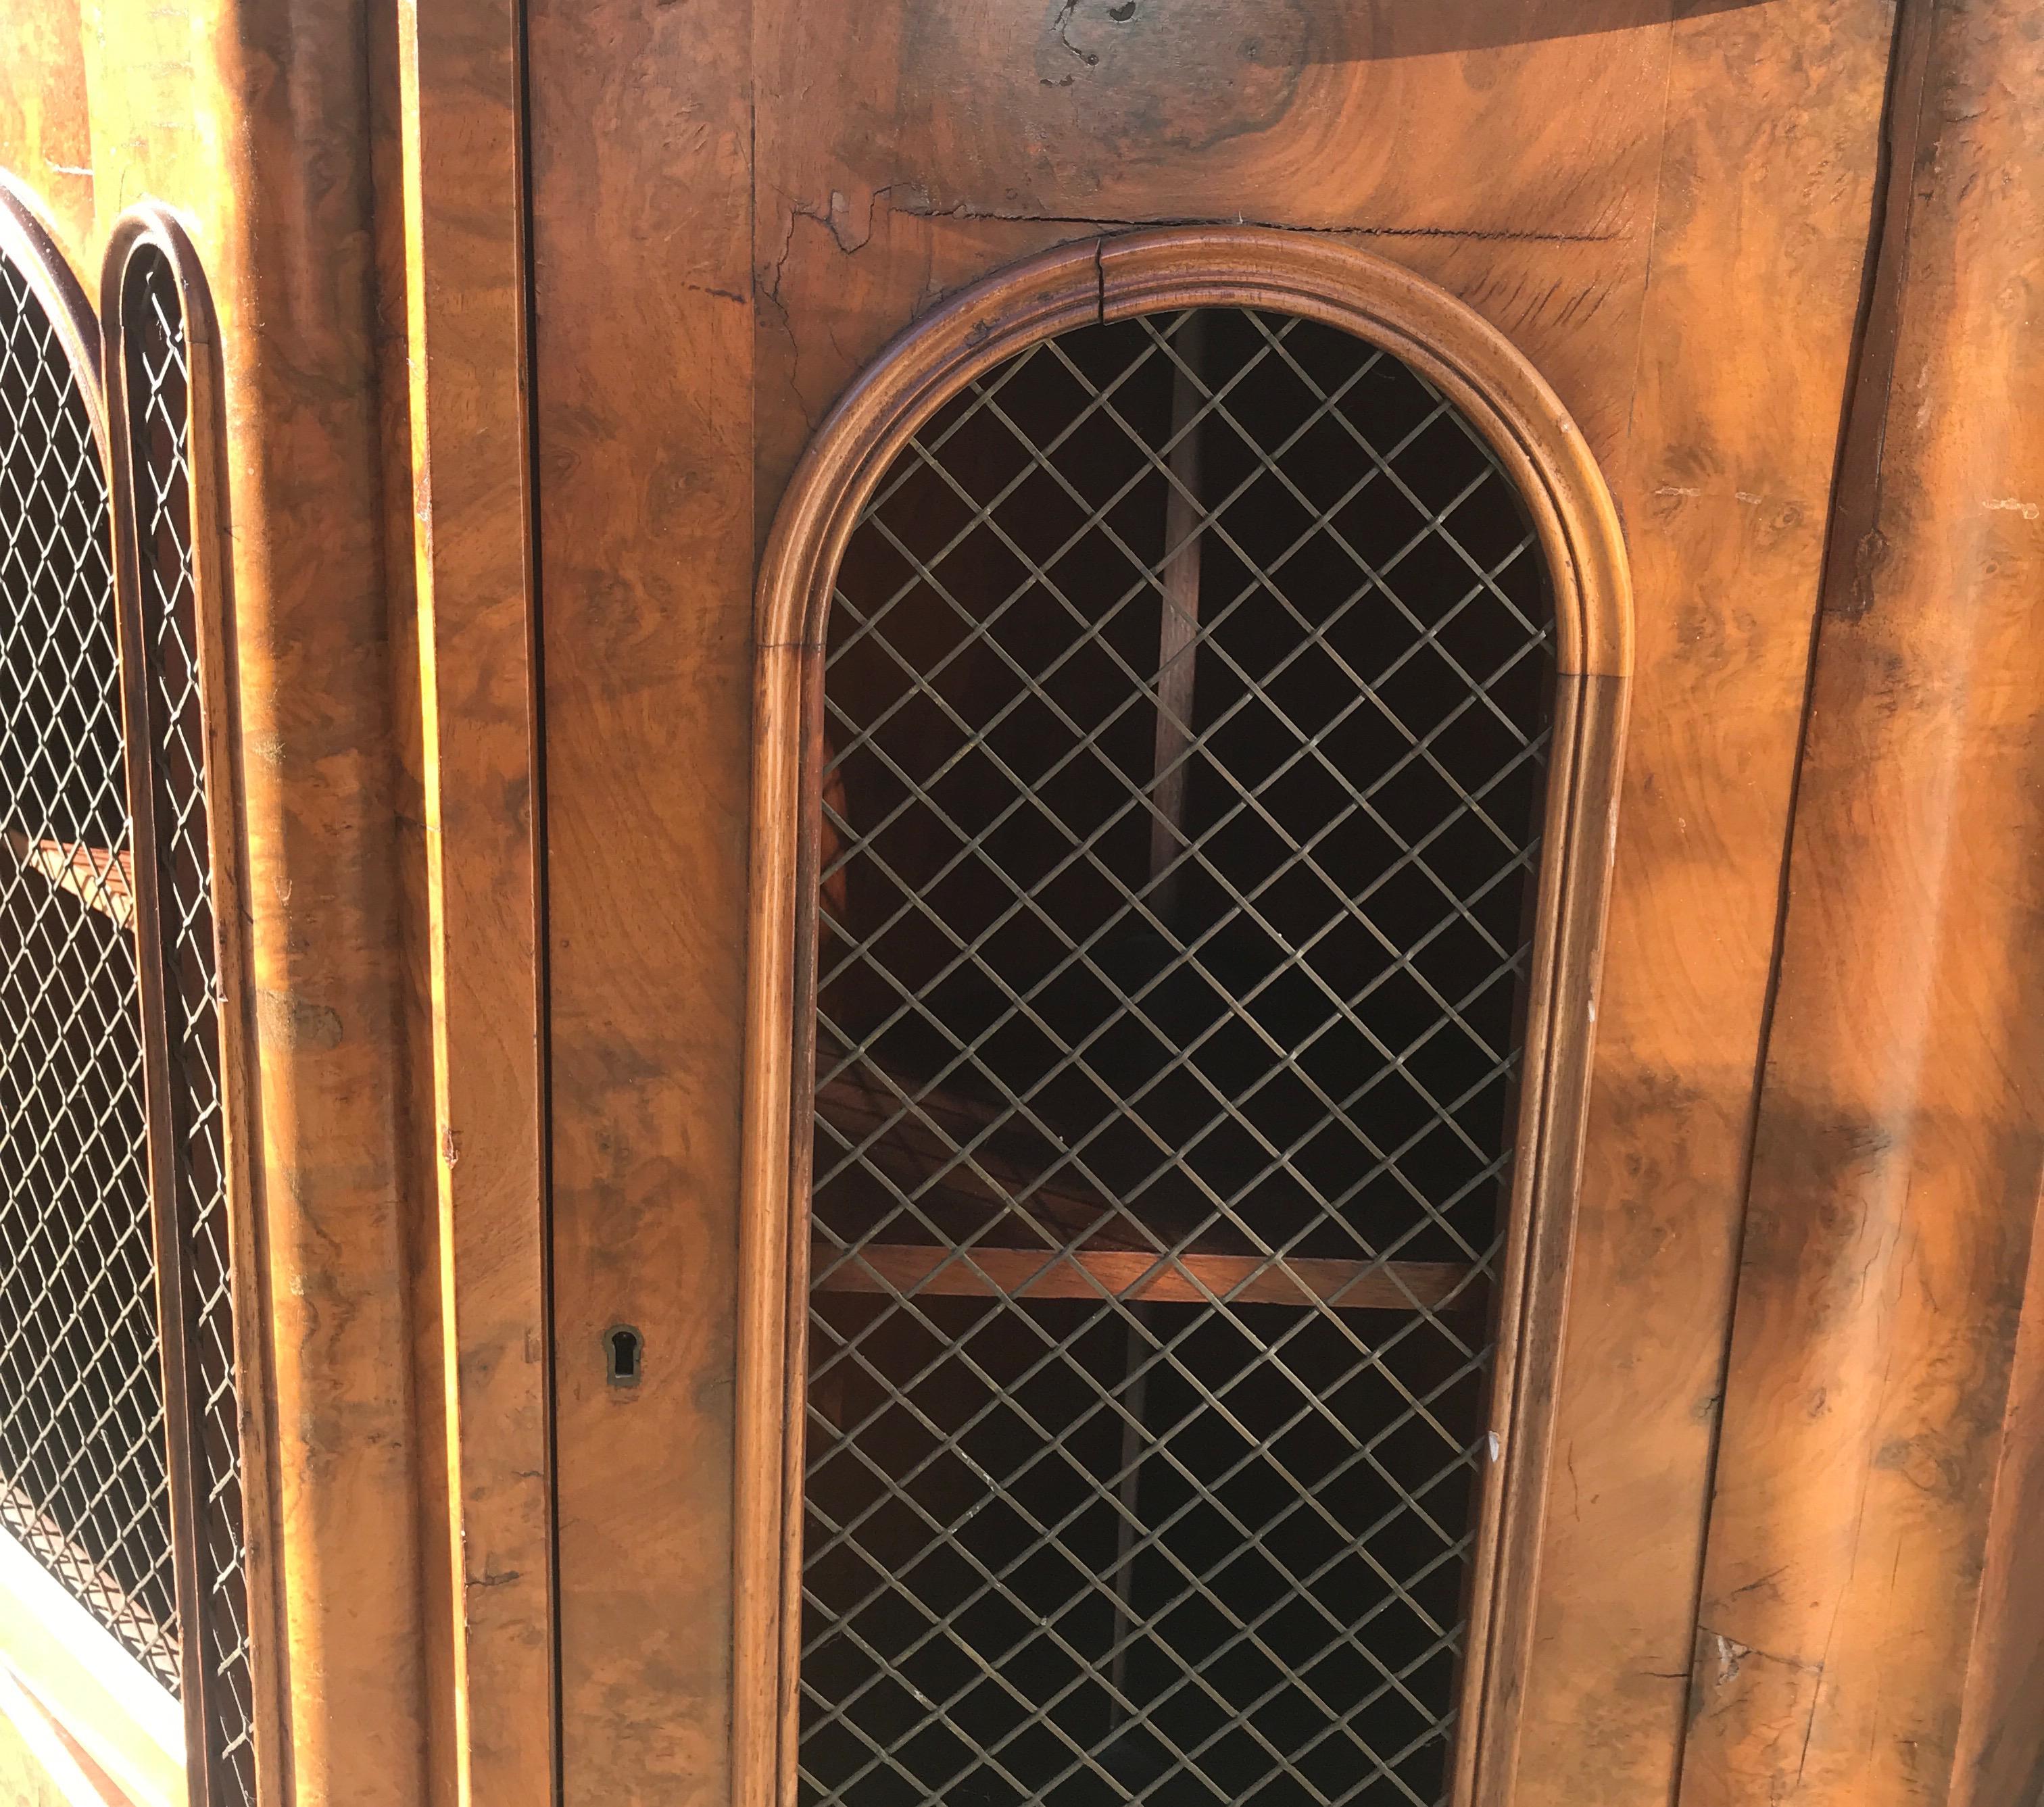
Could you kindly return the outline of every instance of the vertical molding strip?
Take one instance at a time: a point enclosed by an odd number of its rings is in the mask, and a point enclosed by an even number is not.
[[[522,17],[517,0],[445,7],[406,0],[398,8],[399,101],[425,861],[440,1352],[452,1610],[451,1677],[455,1790],[463,1807],[548,1807],[558,1790],[551,1313],[549,1307],[540,795]]]
[[[423,1807],[428,1801],[432,1631],[421,1511],[436,1466],[421,1418],[417,1253],[432,1204],[417,1153],[405,933],[405,859],[419,827],[406,818],[398,699],[411,674],[393,640],[393,613],[409,603],[408,574],[390,555],[377,274],[375,9],[317,0],[199,0],[187,36],[213,129],[196,133],[189,178],[205,199],[207,272],[218,317],[244,785],[263,1131],[259,1156],[270,1280],[282,1612],[290,1717],[287,1795],[293,1807]]]

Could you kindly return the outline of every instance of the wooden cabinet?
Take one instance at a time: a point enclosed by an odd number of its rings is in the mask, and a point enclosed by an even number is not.
[[[239,785],[250,1057],[234,1091],[252,1162],[236,1294],[263,1537],[247,1579],[279,1804],[1208,1800],[2029,1807],[2044,1759],[2034,1520],[2044,1494],[2034,988],[2044,364],[2026,338],[2040,241],[2036,30],[2022,0],[1254,0],[812,2],[19,0],[6,6],[0,155],[85,292],[133,252],[144,199],[210,291],[219,474],[199,483],[222,597],[213,757]]]

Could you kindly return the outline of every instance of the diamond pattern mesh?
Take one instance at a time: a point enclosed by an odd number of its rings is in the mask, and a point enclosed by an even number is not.
[[[147,1181],[126,806],[106,484],[85,398],[46,310],[21,272],[0,261],[0,1521],[167,1685],[176,1686],[178,1664],[155,1277]]]
[[[1242,309],[1206,309],[1087,328],[1032,347],[959,394],[916,436],[866,509],[840,572],[827,650],[799,1763],[805,1802],[1438,1802],[1447,1786],[1490,1345],[1488,1295],[1507,1191],[1553,662],[1545,568],[1510,481],[1454,409],[1400,361],[1322,326]]]
[[[214,1801],[252,1804],[256,1797],[229,1254],[228,1195],[221,1080],[221,1027],[194,567],[189,433],[190,370],[182,307],[171,263],[159,251],[145,245],[129,261],[123,307],[148,696],[179,1226],[186,1272],[186,1345],[197,1414],[191,1436],[202,1588],[201,1638]]]

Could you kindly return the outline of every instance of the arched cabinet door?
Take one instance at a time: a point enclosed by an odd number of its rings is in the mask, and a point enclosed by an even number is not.
[[[252,1156],[248,960],[224,566],[216,331],[197,256],[175,215],[148,203],[125,214],[110,233],[98,319],[25,191],[0,176],[0,1590],[32,1655],[23,1678],[100,1767],[136,1797],[219,1805],[282,1799],[274,1637],[262,1612],[275,1537],[270,1520]]]
[[[0,1392],[10,1402],[0,1434],[0,1528],[49,1571],[160,1686],[177,1682],[176,1619],[136,1011],[131,838],[126,796],[98,326],[88,302],[26,192],[0,178]]]
[[[185,1682],[176,1397],[167,1382],[179,1339],[159,1309],[163,1226],[152,1209],[141,1009],[149,974],[137,957],[136,873],[113,572],[114,516],[98,321],[31,194],[0,173],[0,1609],[12,1663],[35,1696],[62,1714],[96,1763],[140,1798],[174,1798],[186,1781],[179,1692]]]
[[[794,480],[769,543],[760,588],[740,1390],[736,1798],[747,1805],[943,1801],[1496,1801],[1508,1796],[1562,1319],[1629,652],[1629,598],[1617,525],[1600,476],[1556,398],[1507,342],[1450,297],[1386,262],[1320,240],[1243,228],[1144,232],[1058,251],[967,290],[901,337],[841,401]]]

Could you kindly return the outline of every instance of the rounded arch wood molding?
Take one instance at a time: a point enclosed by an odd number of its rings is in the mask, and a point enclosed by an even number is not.
[[[290,1718],[279,1667],[281,1537],[268,1433],[267,1296],[260,1205],[252,915],[247,896],[218,325],[198,248],[175,209],[147,201],[124,213],[110,232],[102,265],[100,312],[113,510],[114,570],[134,844],[156,853],[135,863],[135,924],[143,970],[143,1034],[162,1295],[182,1304],[163,1314],[179,1560],[187,1749],[193,1800],[281,1801]]]
[[[1600,473],[1566,409],[1523,355],[1462,302],[1400,266],[1328,238],[1259,227],[1150,230],[1059,247],[964,290],[901,335],[848,390],[816,434],[776,513],[757,585],[751,868],[737,1375],[733,1713],[734,1799],[748,1807],[782,1807],[793,1799],[799,1679],[810,1136],[804,1091],[814,1080],[825,634],[837,569],[868,501],[918,431],[963,387],[1043,340],[1080,328],[1189,309],[1243,309],[1315,320],[1389,353],[1458,409],[1515,487],[1544,560],[1553,611],[1556,681],[1531,951],[1511,1200],[1493,1295],[1498,1335],[1491,1373],[1490,1461],[1477,1483],[1466,1635],[1449,1797],[1463,1807],[1510,1798],[1535,1594],[1574,1210],[1632,645],[1630,580],[1619,522]]]
[[[799,465],[777,513],[763,561],[755,629],[761,646],[820,645],[832,573],[864,503],[898,451],[947,396],[1035,341],[1084,325],[1193,305],[1251,307],[1316,320],[1390,351],[1436,385],[1485,436],[1516,483],[1539,535],[1554,590],[1558,669],[1563,674],[1628,677],[1632,664],[1632,596],[1621,528],[1601,471],[1559,397],[1513,343],[1456,296],[1395,263],[1329,237],[1270,228],[1220,226],[1147,230],[1059,247],[964,290],[897,336],[838,402]]]
[[[0,168],[0,255],[23,275],[50,320],[79,382],[79,389],[104,459],[107,442],[106,404],[102,379],[100,331],[89,297],[52,231],[33,193],[10,172]]]

